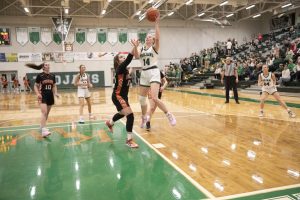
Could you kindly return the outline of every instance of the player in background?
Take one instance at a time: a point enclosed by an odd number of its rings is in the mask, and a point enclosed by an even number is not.
[[[262,87],[262,91],[260,105],[260,110],[259,117],[263,117],[264,115],[264,103],[268,96],[269,95],[273,95],[275,99],[279,102],[282,107],[287,110],[289,117],[293,118],[296,117],[295,113],[290,110],[287,106],[285,102],[282,100],[278,92],[277,91],[276,84],[276,80],[275,75],[271,72],[269,72],[269,70],[268,65],[263,65],[262,70],[263,71],[260,75],[259,73],[258,81],[258,85]]]
[[[89,88],[92,88],[93,86],[90,81],[90,78],[88,74],[84,72],[86,71],[86,69],[85,65],[80,65],[79,68],[80,72],[79,73],[76,77],[75,80],[74,85],[78,87],[77,94],[77,95],[79,99],[80,108],[79,109],[79,115],[80,115],[78,123],[84,123],[83,111],[84,103],[84,98],[86,101],[88,106],[89,118],[90,120],[95,118],[94,117],[92,114],[91,99],[91,94],[89,90]]]

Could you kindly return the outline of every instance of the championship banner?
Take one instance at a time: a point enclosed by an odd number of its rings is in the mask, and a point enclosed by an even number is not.
[[[53,31],[53,41],[58,45],[60,45],[62,41],[60,35],[61,34],[55,31],[54,33]]]
[[[69,30],[71,26],[72,20],[72,18],[68,18],[62,17],[64,18],[58,17],[52,17],[52,21],[54,25],[56,31],[61,39],[61,41],[65,41],[66,37],[67,38]]]
[[[90,45],[94,45],[97,41],[97,30],[95,29],[87,29],[87,41]]]
[[[5,53],[0,53],[0,62],[6,62],[6,60]]]
[[[98,28],[97,31],[97,35],[98,41],[100,44],[104,44],[107,40],[107,29]]]
[[[55,74],[56,84],[56,85],[58,88],[59,89],[75,89],[74,83],[75,79],[78,74],[78,71],[74,71],[76,72],[50,72],[54,74]],[[103,87],[105,86],[105,82],[104,71],[88,71],[87,73],[89,74],[91,82],[92,83],[94,87]],[[36,79],[36,76],[40,73],[27,73],[27,76],[30,81],[31,85],[34,85],[34,83]]]
[[[52,32],[51,28],[41,28],[41,42],[47,46],[52,42]]]
[[[30,42],[36,45],[38,42],[39,44],[40,38],[40,28],[38,27],[30,27],[28,28],[29,34],[29,36]]]
[[[34,62],[41,62],[42,60],[42,53],[31,53],[31,61]]]
[[[136,30],[129,30],[128,33],[128,41],[129,41],[133,40],[138,39],[138,35]]]
[[[47,62],[52,61],[54,60],[54,56],[52,52],[45,52],[43,53],[42,54],[42,58],[43,62]]]
[[[84,28],[76,28],[76,32],[75,36],[76,38],[76,42],[80,44],[81,46],[86,40],[86,29]]]
[[[16,28],[16,38],[17,42],[23,46],[29,41],[28,33],[28,29],[27,28],[23,28],[19,27],[21,28]]]
[[[31,62],[31,55],[33,54],[29,53],[18,53],[18,62]]]
[[[110,29],[108,32],[108,41],[113,47],[118,41],[118,34],[117,29]]]
[[[6,55],[6,62],[18,62],[18,54],[16,53],[6,53],[5,57]]]
[[[138,38],[139,40],[143,45],[145,43],[145,39],[147,35],[147,32],[144,30],[140,30],[138,34]]]
[[[119,29],[118,35],[118,39],[121,44],[125,44],[128,40],[128,38],[127,29],[121,28],[123,29]]]
[[[70,30],[66,39],[66,43],[73,44],[75,40],[75,32],[72,30],[71,32]]]

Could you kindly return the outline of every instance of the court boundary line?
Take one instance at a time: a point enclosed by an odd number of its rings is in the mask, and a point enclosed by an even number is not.
[[[223,98],[225,97],[224,95],[214,94],[202,92],[194,91],[190,91],[182,89],[165,89],[168,91],[172,91],[182,93],[194,94],[195,95],[207,96],[219,98]],[[239,97],[239,100],[242,101],[256,103],[260,103],[260,101],[261,100],[248,97]],[[298,103],[294,103],[288,102],[286,101],[287,106],[295,108],[300,108],[300,104]],[[280,105],[277,101],[271,100],[267,100],[266,99],[265,104],[274,105]],[[231,98],[229,99],[234,99],[232,98]]]
[[[216,197],[202,186],[190,176],[180,168],[173,162],[168,158],[160,152],[152,145],[141,136],[137,131],[133,130],[133,133],[137,136],[148,146],[163,159],[169,164],[183,176],[189,181],[190,181],[192,185],[193,185],[201,192],[208,197],[210,198],[208,199],[216,199]],[[122,120],[120,120],[125,127],[126,123],[121,119]]]
[[[234,198],[249,197],[260,194],[266,193],[266,194],[271,192],[275,192],[277,191],[290,189],[300,187],[300,184],[292,184],[294,185],[289,185],[285,186],[277,187],[266,189],[260,190],[249,192],[237,194],[231,195],[220,197],[217,199],[221,200],[225,200]]]
[[[39,124],[35,125],[29,125],[19,126],[15,126],[12,128],[18,127],[22,127],[35,126],[39,126],[35,128],[34,127],[32,128],[14,129],[4,130],[0,130],[0,136],[2,132],[9,132],[16,131],[33,130],[40,129]],[[64,125],[54,126],[48,127],[49,129],[56,128],[72,126],[72,122],[63,122],[61,123],[48,123],[51,124],[66,124]],[[79,125],[84,126],[92,124],[103,124],[106,122],[104,121],[99,121],[101,120],[98,121],[94,123],[88,123],[81,124]],[[11,128],[10,126],[9,128]],[[77,125],[77,122],[76,123]]]

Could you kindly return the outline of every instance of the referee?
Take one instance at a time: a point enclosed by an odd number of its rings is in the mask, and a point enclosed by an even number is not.
[[[226,61],[222,70],[221,78],[221,82],[223,85],[224,81],[222,80],[225,80],[226,99],[225,103],[229,103],[229,90],[233,88],[234,98],[237,104],[239,104],[238,95],[237,89],[238,77],[237,69],[234,63],[232,62],[231,57],[227,57],[226,60]]]

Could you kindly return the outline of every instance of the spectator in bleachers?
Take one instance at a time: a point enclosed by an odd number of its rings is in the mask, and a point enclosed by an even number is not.
[[[299,81],[300,81],[300,58],[299,56],[297,60],[296,73],[296,80]]]
[[[232,50],[232,43],[230,39],[231,38],[229,38],[226,44],[227,51],[227,55],[230,56],[231,56]]]
[[[285,84],[283,83],[289,82],[291,80],[291,76],[290,71],[287,65],[285,63],[284,70],[283,69],[282,74],[278,82],[280,85],[281,86]]]
[[[221,79],[221,75],[222,69],[220,65],[218,63],[216,69],[214,73],[215,75],[215,79],[221,80],[219,79]]]

